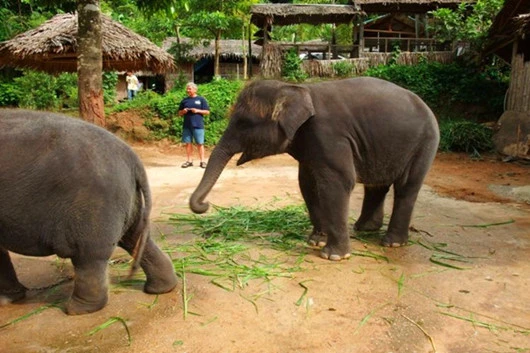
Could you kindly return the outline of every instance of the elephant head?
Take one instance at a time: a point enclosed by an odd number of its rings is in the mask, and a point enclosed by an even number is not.
[[[308,89],[299,85],[294,85],[272,80],[255,81],[246,86],[239,95],[231,114],[228,126],[217,146],[213,150],[204,174],[198,186],[190,198],[190,209],[196,213],[205,213],[210,205],[203,201],[215,183],[226,165],[235,154],[242,153],[236,165],[241,165],[251,160],[286,152],[298,129],[310,118],[315,114],[311,96]]]

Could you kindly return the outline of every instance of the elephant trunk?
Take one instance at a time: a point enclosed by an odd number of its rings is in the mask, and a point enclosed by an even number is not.
[[[212,152],[203,176],[199,184],[191,196],[189,203],[191,210],[195,213],[201,214],[206,212],[209,207],[209,203],[204,201],[209,192],[215,184],[224,168],[234,154],[234,153],[228,151],[219,144]]]

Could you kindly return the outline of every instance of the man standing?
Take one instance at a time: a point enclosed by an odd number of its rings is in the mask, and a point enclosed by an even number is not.
[[[187,161],[180,166],[183,168],[187,168],[193,166],[192,157],[192,142],[194,141],[197,145],[200,161],[200,168],[206,168],[206,164],[204,156],[204,135],[205,131],[204,126],[204,116],[210,114],[208,103],[204,97],[197,95],[197,87],[194,83],[190,82],[186,86],[186,90],[188,97],[184,98],[180,103],[178,113],[179,116],[184,116],[182,138],[182,142],[186,144]]]
[[[127,71],[126,76],[128,100],[132,100],[136,95],[137,92],[139,88],[139,81],[137,77],[130,71]]]

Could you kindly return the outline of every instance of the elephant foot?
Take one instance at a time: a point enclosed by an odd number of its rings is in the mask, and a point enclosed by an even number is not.
[[[6,305],[23,299],[26,297],[26,293],[27,289],[23,286],[20,288],[14,288],[10,290],[0,290],[0,306],[2,305]]]
[[[396,248],[406,246],[408,242],[408,237],[403,237],[391,236],[387,234],[382,240],[381,243],[382,246],[387,247]]]
[[[144,292],[151,294],[160,294],[167,293],[171,291],[176,287],[177,283],[177,275],[173,272],[165,277],[149,278],[144,286]]]
[[[328,245],[321,249],[320,256],[321,258],[326,259],[333,261],[339,261],[343,259],[348,259],[351,255],[350,251],[349,246],[345,249],[341,249],[338,247],[333,247]]]
[[[380,230],[383,224],[382,222],[375,221],[371,221],[363,222],[357,221],[354,225],[354,230],[359,231],[375,231]]]
[[[310,246],[324,247],[326,245],[327,241],[327,236],[325,233],[318,231],[313,231],[309,236],[307,242]]]
[[[79,315],[86,314],[98,311],[105,307],[108,301],[108,296],[106,293],[104,297],[95,301],[88,301],[83,299],[75,298],[74,296],[67,302],[65,306],[65,310],[68,315]]]

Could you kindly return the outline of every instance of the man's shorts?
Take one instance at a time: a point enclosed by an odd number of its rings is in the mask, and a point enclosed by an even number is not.
[[[205,129],[193,129],[183,128],[182,137],[182,142],[185,143],[192,143],[192,139],[196,144],[203,145],[204,141]]]

